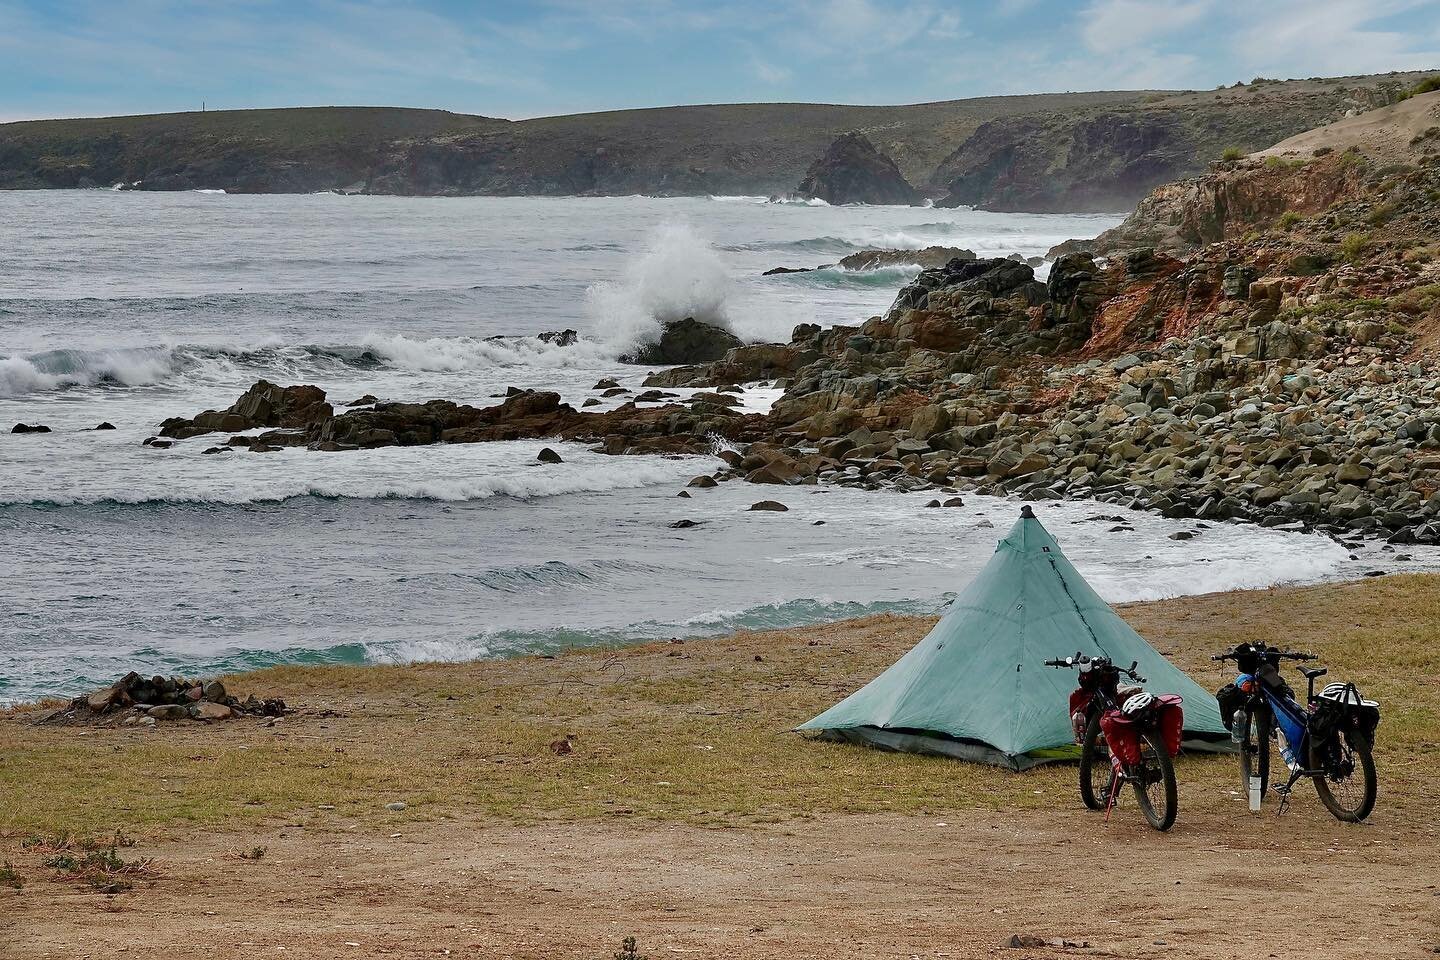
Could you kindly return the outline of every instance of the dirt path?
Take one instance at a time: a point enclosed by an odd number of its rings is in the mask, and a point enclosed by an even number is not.
[[[958,820],[910,816],[867,816],[724,830],[598,821],[525,827],[458,822],[413,824],[394,836],[350,830],[342,819],[316,827],[281,826],[243,834],[204,834],[126,852],[154,858],[153,875],[126,893],[108,897],[52,879],[0,894],[9,958],[98,958],[182,952],[216,958],[468,957],[609,959],[630,934],[645,955],[748,958],[1053,956],[1066,955],[1353,958],[1431,956],[1439,939],[1435,827],[1402,828],[1384,820],[1361,828],[1338,825],[1304,797],[1283,818],[1199,813],[1163,837],[1142,826],[1134,809],[1122,810],[1110,827],[1082,811],[981,813]],[[1008,948],[1013,934],[1089,942],[1089,947]],[[254,844],[268,847],[259,862],[234,855]]]

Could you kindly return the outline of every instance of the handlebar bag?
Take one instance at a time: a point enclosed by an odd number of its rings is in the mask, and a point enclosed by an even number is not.
[[[1260,665],[1254,674],[1265,686],[1278,695],[1294,699],[1293,691],[1281,676],[1277,667],[1268,662]]]

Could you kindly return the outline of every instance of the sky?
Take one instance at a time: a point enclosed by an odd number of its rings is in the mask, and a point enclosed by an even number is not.
[[[689,103],[788,101],[894,104],[991,95],[1103,89],[1207,89],[1256,77],[1287,78],[1440,68],[1440,0],[960,0],[532,0],[526,3],[497,0],[222,0],[182,3],[165,0],[0,0],[0,120],[107,115],[209,109],[311,105],[381,105],[431,107],[510,118]]]

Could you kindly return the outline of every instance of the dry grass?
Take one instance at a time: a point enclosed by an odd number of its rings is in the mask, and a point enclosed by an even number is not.
[[[725,826],[842,813],[1040,807],[1073,803],[1073,766],[1049,766],[1019,775],[988,767],[811,741],[788,731],[869,679],[925,633],[932,620],[884,616],[808,629],[493,662],[385,667],[278,668],[245,676],[238,686],[283,697],[302,711],[270,729],[247,719],[212,725],[163,725],[156,729],[35,727],[20,712],[0,721],[0,831],[12,837],[184,831],[187,825],[241,826],[262,820],[345,821],[380,830],[414,818],[475,817],[527,822],[623,816]],[[1208,687],[1225,677],[1207,655],[1243,638],[1314,649],[1337,675],[1353,679],[1384,705],[1378,748],[1384,806],[1433,811],[1440,792],[1440,576],[1398,576],[1347,584],[1204,596],[1124,607],[1122,613],[1154,644]],[[1209,786],[1217,799],[1234,777],[1230,758],[1182,758],[1181,781]],[[574,753],[559,755],[550,744],[573,733]],[[405,811],[385,810],[391,801],[405,801]]]

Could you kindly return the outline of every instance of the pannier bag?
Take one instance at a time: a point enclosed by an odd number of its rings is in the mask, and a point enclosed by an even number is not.
[[[1233,728],[1235,713],[1244,706],[1246,695],[1232,682],[1225,685],[1217,691],[1216,696],[1222,722],[1228,730]]]
[[[1101,716],[1101,728],[1112,755],[1124,764],[1138,764],[1141,755],[1140,734],[1137,724],[1120,710],[1110,709]]]
[[[1162,694],[1157,697],[1156,711],[1158,712],[1161,740],[1169,755],[1173,757],[1178,755],[1181,747],[1183,720],[1182,697],[1174,694]]]
[[[1311,737],[1324,737],[1336,731],[1359,735],[1371,743],[1380,718],[1379,706],[1376,701],[1363,699],[1353,683],[1334,682],[1327,685],[1317,697],[1312,707],[1313,714],[1311,726]]]
[[[1141,757],[1141,735],[1149,728],[1159,732],[1159,739],[1170,756],[1177,756],[1180,750],[1183,727],[1182,697],[1171,694],[1155,696],[1153,704],[1138,720],[1119,710],[1108,710],[1101,716],[1101,727],[1113,756],[1126,764],[1137,764]]]

